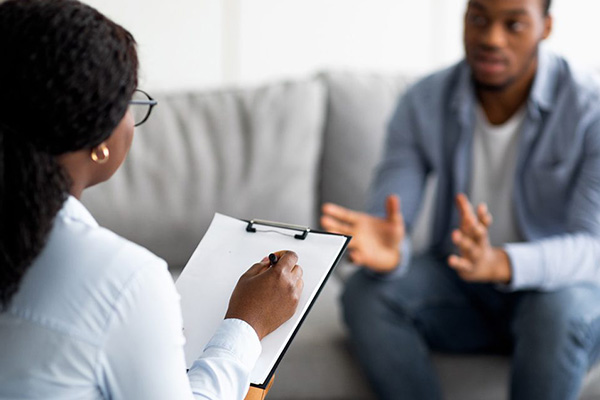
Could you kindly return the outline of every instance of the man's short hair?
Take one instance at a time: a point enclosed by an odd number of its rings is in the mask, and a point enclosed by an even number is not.
[[[548,15],[549,13],[549,11],[552,0],[545,0],[544,9],[545,14]]]

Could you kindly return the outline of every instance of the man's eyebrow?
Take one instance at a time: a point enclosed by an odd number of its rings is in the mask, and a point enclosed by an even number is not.
[[[471,7],[476,8],[481,10],[485,10],[487,9],[484,5],[477,1],[471,0],[468,3],[468,7]]]
[[[513,16],[529,15],[529,14],[526,10],[522,9],[516,9],[512,10],[509,10],[504,13]]]

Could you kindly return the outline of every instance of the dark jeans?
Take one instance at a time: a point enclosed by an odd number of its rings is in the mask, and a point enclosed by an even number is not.
[[[414,258],[409,271],[399,278],[380,279],[365,271],[358,271],[348,282],[342,299],[345,317],[357,355],[379,399],[442,399],[440,386],[429,356],[429,349],[458,353],[512,353],[511,398],[517,400],[561,400],[576,399],[583,379],[587,371],[597,359],[600,348],[600,287],[590,284],[582,284],[550,292],[531,291],[503,292],[494,285],[466,283],[443,260],[429,255]]]

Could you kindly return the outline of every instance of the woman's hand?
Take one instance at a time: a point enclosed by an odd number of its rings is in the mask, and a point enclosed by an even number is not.
[[[378,218],[365,213],[353,211],[331,203],[323,204],[322,211],[321,224],[327,231],[349,235],[353,237],[349,245],[349,256],[354,263],[363,265],[377,272],[388,272],[394,269],[401,261],[400,246],[405,234],[405,227],[402,215],[400,211],[400,201],[397,195],[391,195],[386,198],[386,218]]]
[[[302,268],[296,264],[298,260],[296,253],[289,251],[274,252],[278,261],[272,266],[267,256],[241,276],[233,292],[225,318],[235,318],[243,320],[254,328],[260,340],[277,328],[292,317],[298,305],[304,284],[302,277]]]

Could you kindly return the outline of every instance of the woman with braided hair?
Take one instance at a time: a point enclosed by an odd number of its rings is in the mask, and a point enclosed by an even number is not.
[[[132,142],[134,126],[145,121],[154,102],[148,97],[146,101],[131,101],[137,86],[138,63],[134,39],[130,33],[92,8],[74,0],[8,0],[0,4],[0,398],[155,399],[242,399],[248,389],[249,375],[260,352],[260,340],[293,315],[303,284],[295,253],[279,252],[280,260],[272,269],[266,256],[239,279],[223,323],[186,376],[180,302],[165,262],[146,250],[100,227],[78,199],[84,189],[110,178],[122,163]],[[143,108],[142,119],[135,120],[134,107]]]

